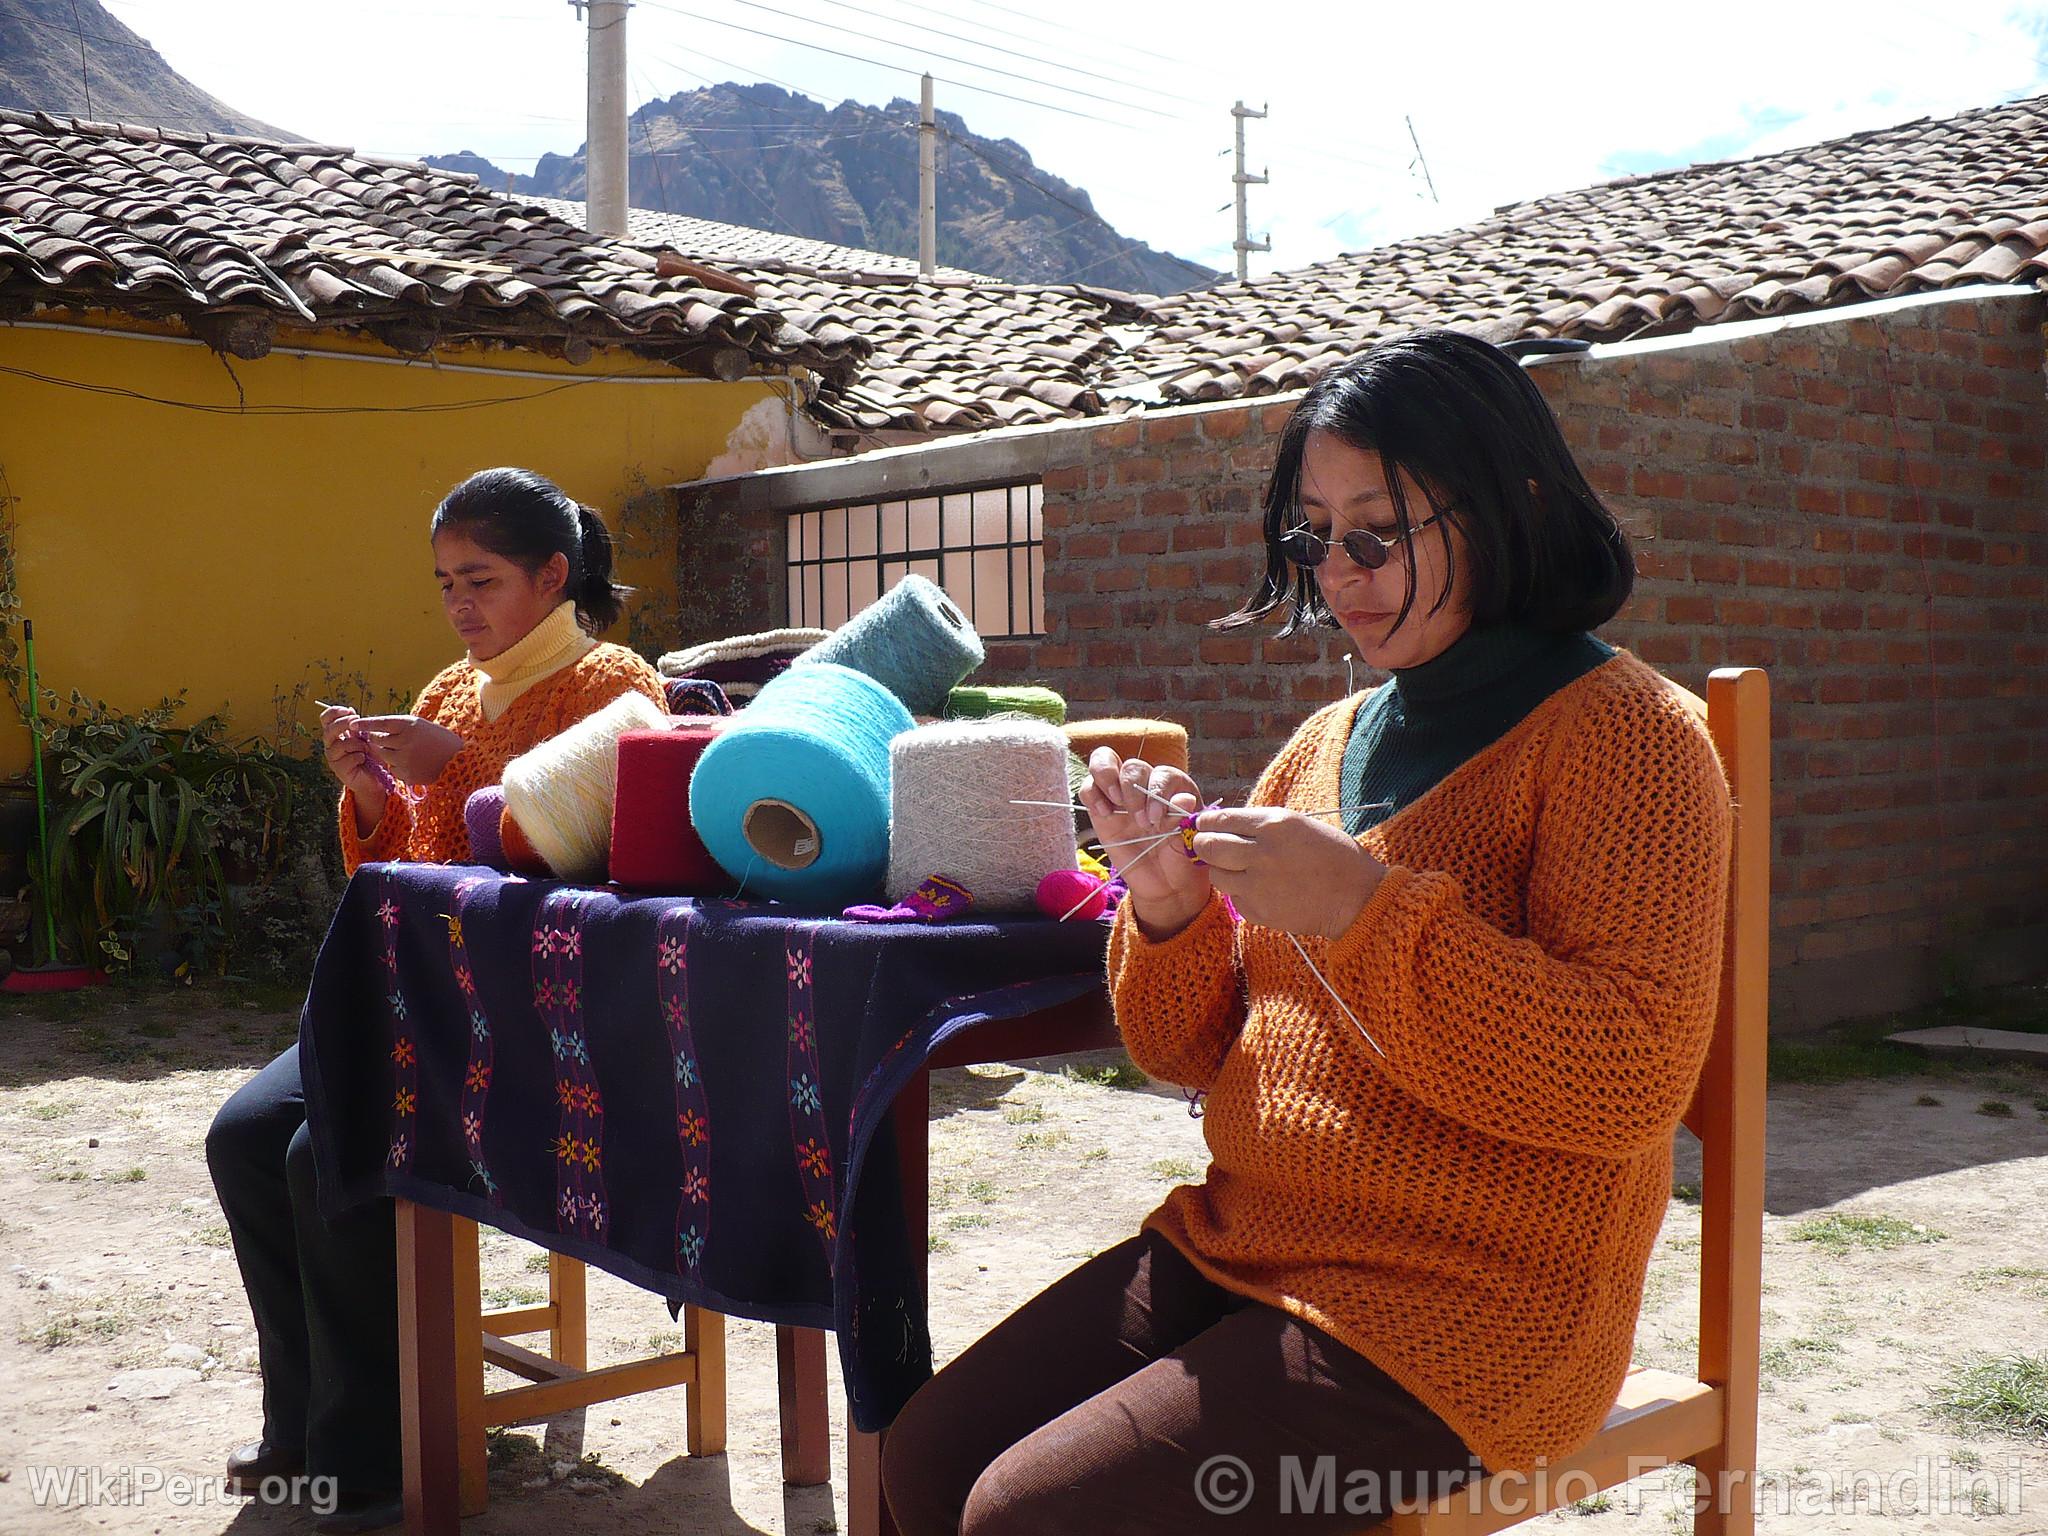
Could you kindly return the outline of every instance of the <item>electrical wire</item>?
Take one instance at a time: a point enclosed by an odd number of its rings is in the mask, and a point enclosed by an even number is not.
[[[905,43],[767,4],[760,0],[728,0],[729,3],[848,36],[902,49],[1046,89],[1053,90],[1158,117],[1169,119],[1178,115],[1129,101],[993,65],[925,48],[915,43]],[[696,15],[696,19],[727,25],[707,16]],[[660,5],[653,8],[675,10],[672,6]],[[802,44],[796,39],[784,38],[786,42]],[[654,0],[642,0],[653,6]]]
[[[654,0],[637,0],[638,4],[793,46],[898,73],[915,76],[923,74],[923,70],[882,61],[729,21],[725,21]],[[1010,101],[1041,110],[1129,130],[1137,128],[1134,124],[972,83],[934,76],[936,80],[963,90]]]
[[[1068,60],[1052,59],[986,42],[969,35],[953,32],[851,3],[851,0],[813,0],[813,3],[823,4],[901,26],[913,26],[924,32],[1036,64],[1196,106],[1205,107],[1208,103],[1121,77],[1090,70]]]
[[[340,406],[279,404],[234,406],[176,399],[121,387],[59,377],[15,366],[0,365],[0,373],[64,389],[216,415],[277,417],[433,414],[462,411],[536,400],[593,384],[635,379],[663,379],[671,376],[664,373],[621,373],[581,377],[516,395],[405,405]]]

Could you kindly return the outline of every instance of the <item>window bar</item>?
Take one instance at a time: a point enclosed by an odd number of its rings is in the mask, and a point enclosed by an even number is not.
[[[970,601],[968,610],[971,623],[979,627],[978,578],[978,565],[976,543],[977,533],[975,524],[976,500],[974,493],[969,493],[967,514],[969,518],[967,560],[969,571]],[[943,513],[941,528],[943,545]]]

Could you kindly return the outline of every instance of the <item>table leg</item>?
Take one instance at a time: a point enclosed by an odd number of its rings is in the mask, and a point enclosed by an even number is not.
[[[458,1345],[456,1335],[454,1218],[401,1199],[395,1201],[398,1257],[397,1275],[400,1352],[400,1418],[403,1453],[403,1505],[408,1536],[454,1536],[459,1531],[460,1459],[457,1388]]]
[[[786,1485],[811,1486],[830,1482],[829,1416],[827,1397],[827,1334],[824,1330],[777,1326],[776,1336],[783,1475]]]
[[[891,1110],[903,1195],[906,1232],[929,1310],[929,1209],[928,1205],[929,1073],[921,1068],[899,1093]],[[900,1536],[881,1488],[881,1459],[887,1431],[869,1434],[856,1431],[848,1422],[848,1536]]]

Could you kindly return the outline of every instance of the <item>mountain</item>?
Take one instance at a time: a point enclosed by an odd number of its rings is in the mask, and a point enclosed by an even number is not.
[[[95,0],[0,0],[0,106],[92,119],[290,140],[298,136],[233,111],[177,74],[152,47]]]
[[[726,83],[648,102],[632,115],[628,129],[632,205],[912,257],[917,254],[918,106],[900,97],[881,109],[850,100],[832,108],[771,85]],[[1087,193],[1036,167],[1023,145],[974,135],[958,115],[940,111],[939,122],[937,262],[1019,282],[1086,284],[1141,293],[1168,293],[1208,283],[1217,273],[1120,235],[1095,212]],[[573,155],[546,155],[515,187],[530,195],[584,199],[586,160],[581,147]],[[429,164],[474,173],[491,186],[506,187],[509,175],[481,156],[466,152],[427,157]]]

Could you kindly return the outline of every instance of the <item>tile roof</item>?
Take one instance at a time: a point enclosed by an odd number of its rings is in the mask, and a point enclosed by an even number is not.
[[[734,378],[754,368],[803,364],[830,378],[849,371],[868,348],[836,314],[815,305],[800,324],[715,274],[660,276],[657,259],[629,244],[597,238],[545,210],[483,190],[473,178],[333,147],[134,127],[0,109],[0,317],[44,306],[90,306],[180,320],[217,345],[252,356],[267,348],[270,322],[367,330],[404,352],[424,351],[438,340],[495,340],[581,358],[593,346],[616,346],[696,372]]]
[[[1528,336],[1616,340],[1976,283],[2048,283],[2048,96],[1927,120],[1749,159],[1699,165],[1508,205],[1480,223],[1349,254],[1299,270],[1149,301],[1152,332],[1129,361],[1171,401],[1204,400],[1300,388],[1336,361],[1377,338],[1423,326],[1453,326],[1499,342]]]
[[[1124,344],[1114,328],[1143,314],[1143,302],[1105,289],[1012,284],[959,269],[939,268],[931,279],[920,279],[915,260],[645,209],[628,209],[628,242],[710,263],[753,286],[760,299],[801,327],[829,315],[853,327],[874,350],[852,375],[827,382],[808,410],[825,425],[868,433],[976,430],[1100,414],[1112,408],[1093,381],[1116,370]],[[572,220],[581,221],[585,205],[572,200],[530,199]]]
[[[917,259],[662,211],[634,207],[628,209],[627,243],[667,248],[694,259],[719,265],[784,266],[822,273],[915,276],[919,270]],[[530,198],[526,201],[581,227],[585,219],[585,202],[570,199]],[[994,282],[999,280],[964,269],[940,266],[934,270],[938,277],[977,282]]]

